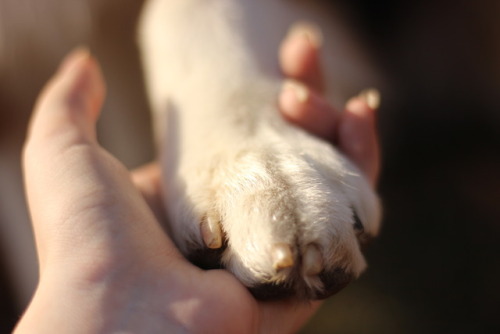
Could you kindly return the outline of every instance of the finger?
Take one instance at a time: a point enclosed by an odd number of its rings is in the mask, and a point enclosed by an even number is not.
[[[291,300],[283,300],[285,301],[267,302],[259,302],[261,314],[261,327],[266,329],[266,332],[273,333],[296,333],[311,317],[318,309],[322,305],[321,301],[308,302]]]
[[[327,140],[334,142],[340,117],[336,110],[321,96],[304,85],[298,82],[291,80],[287,80],[284,84],[279,99],[279,103],[280,109],[285,118],[291,122],[312,133]]]
[[[146,202],[155,215],[158,221],[166,224],[166,214],[164,206],[165,200],[161,185],[161,170],[159,165],[156,161],[152,163],[149,163],[136,169],[131,173],[133,182],[144,198]]]
[[[357,164],[366,175],[372,184],[375,185],[378,178],[380,167],[380,152],[379,143],[376,125],[376,110],[379,108],[380,98],[378,91],[371,89],[365,91],[358,96],[349,100],[346,105],[339,128],[339,144],[340,148],[353,162]]]
[[[279,54],[281,67],[284,75],[288,77],[304,83],[312,89],[320,92],[324,92],[324,80],[319,57],[319,53],[322,41],[322,37],[320,29],[315,25],[307,23],[297,23],[291,27],[287,36],[281,45]]]
[[[29,128],[28,139],[49,137],[61,139],[68,139],[68,142],[84,140],[90,142],[95,141],[95,127],[91,125],[97,120],[104,99],[105,91],[104,81],[99,70],[93,70],[98,66],[86,49],[78,49],[65,59],[58,72],[49,82],[43,90],[36,104]],[[59,112],[62,108],[67,112]],[[71,127],[64,126],[71,123]]]
[[[80,258],[112,263],[117,250],[154,247],[166,243],[152,213],[130,180],[130,175],[123,165],[96,144],[95,125],[104,96],[104,85],[102,75],[96,62],[87,52],[79,50],[70,56],[44,90],[36,106],[25,147],[23,164],[29,205],[42,268],[47,262],[76,261]],[[147,243],[138,240],[147,239]]]

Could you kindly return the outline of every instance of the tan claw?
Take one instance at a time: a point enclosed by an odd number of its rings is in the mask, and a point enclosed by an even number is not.
[[[317,245],[311,244],[307,248],[303,256],[303,270],[305,275],[311,276],[318,275],[323,269],[323,263],[322,256],[320,250]]]
[[[283,243],[279,243],[274,245],[272,249],[272,253],[273,267],[277,270],[279,270],[287,268],[292,267],[294,263],[292,250],[288,244]]]
[[[206,246],[211,249],[218,249],[222,247],[222,231],[221,226],[219,220],[213,218],[208,216],[202,220],[201,225],[201,232],[203,240]]]

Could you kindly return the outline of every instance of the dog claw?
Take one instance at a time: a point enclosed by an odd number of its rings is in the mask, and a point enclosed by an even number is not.
[[[222,231],[220,223],[218,220],[207,216],[202,220],[201,227],[201,232],[203,240],[206,246],[210,249],[218,249],[222,247]]]
[[[323,269],[323,262],[321,253],[319,249],[316,245],[311,244],[307,248],[303,256],[303,270],[306,275],[311,276],[318,275]]]
[[[292,267],[294,263],[292,251],[289,245],[282,243],[273,245],[272,252],[273,265],[276,270],[279,270],[287,268]]]

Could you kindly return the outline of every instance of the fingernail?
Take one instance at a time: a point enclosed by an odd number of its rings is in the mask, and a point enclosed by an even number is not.
[[[379,108],[380,106],[381,98],[380,93],[377,89],[373,88],[369,88],[364,90],[358,95],[360,99],[362,99],[371,109],[375,110]]]
[[[307,102],[309,98],[310,94],[308,89],[302,84],[296,81],[292,80],[286,80],[284,83],[283,87],[283,91],[289,91],[293,93],[298,102],[303,103]]]
[[[307,22],[299,22],[292,25],[288,31],[287,38],[305,38],[309,43],[315,47],[319,48],[323,43],[323,36],[321,30],[317,25]]]
[[[97,116],[100,110],[105,93],[105,85],[99,65],[90,52],[88,48],[80,47],[70,53],[65,59],[61,65],[60,72],[64,76],[69,80],[66,87],[67,101],[74,110],[82,110],[87,111],[89,115]]]
[[[78,47],[72,51],[65,57],[60,66],[60,71],[65,71],[75,67],[82,63],[84,61],[88,60],[90,57],[90,52],[88,48],[86,47]]]

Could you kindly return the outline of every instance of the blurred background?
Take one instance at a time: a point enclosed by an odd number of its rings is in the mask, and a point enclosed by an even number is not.
[[[500,168],[500,1],[332,0],[322,0],[349,22],[349,29],[381,79],[383,100],[379,121],[383,152],[383,170],[379,188],[384,205],[385,216],[381,235],[366,252],[370,268],[360,279],[329,300],[301,333],[500,333]],[[131,169],[152,159],[154,155],[148,113],[135,38],[135,24],[143,0],[0,0],[0,269],[0,333],[10,331],[28,302],[36,282],[36,263],[22,187],[19,154],[25,136],[26,124],[38,91],[55,70],[62,57],[77,45],[88,44],[102,63],[108,85],[109,94],[99,128],[100,142]]]

